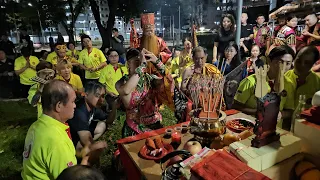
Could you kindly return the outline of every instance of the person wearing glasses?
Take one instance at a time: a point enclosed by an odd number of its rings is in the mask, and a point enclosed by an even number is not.
[[[116,82],[118,81],[124,76],[128,74],[128,70],[126,66],[120,63],[119,62],[119,54],[117,50],[113,49],[109,49],[106,55],[108,59],[109,63],[106,67],[101,70],[101,74],[99,80],[101,84],[105,85],[106,91],[106,100],[109,106],[110,107],[111,107],[116,98],[120,95],[119,94],[115,87]]]

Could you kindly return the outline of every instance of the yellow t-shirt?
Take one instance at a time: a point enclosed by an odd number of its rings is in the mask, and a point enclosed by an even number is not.
[[[192,66],[194,63],[192,58],[188,55],[186,56],[182,56],[176,57],[172,59],[171,68],[171,72],[172,74],[176,74],[179,76],[176,79],[176,80],[178,83],[182,82],[182,77],[184,70],[188,67]],[[185,66],[181,67],[180,68],[180,64],[182,61],[183,58],[185,62],[186,60],[186,62]]]
[[[97,68],[101,63],[106,62],[106,59],[104,55],[101,50],[97,49],[98,48],[93,48],[91,53],[89,54],[87,49],[82,50],[80,53],[78,62],[88,68]],[[92,73],[89,71],[85,71],[85,78],[88,79],[99,79],[101,71],[100,69],[99,71],[93,72]]]
[[[253,75],[249,76],[240,82],[240,84],[234,98],[237,101],[245,105],[250,108],[257,108],[257,103],[255,95],[255,92],[256,78],[254,73]],[[284,89],[287,93],[287,97],[281,97],[280,110],[281,111],[284,109],[289,109],[294,110],[294,90],[292,85],[286,77],[285,76],[284,83]],[[267,82],[268,90],[269,93],[271,89],[271,88]]]
[[[52,58],[50,63],[55,67],[57,65],[58,61],[58,56],[56,56]],[[73,57],[67,56],[63,59],[65,59],[70,62],[73,63],[78,63],[78,61]]]
[[[31,87],[28,92],[28,96],[27,98],[30,105],[31,103],[31,102],[38,89],[40,85],[41,84],[37,83],[32,86]],[[38,117],[37,115],[38,119],[42,114],[43,113],[42,109],[41,98],[40,98],[38,103],[37,104],[37,111]]]
[[[311,107],[311,103],[313,95],[318,91],[320,90],[320,77],[312,71],[310,73],[307,77],[306,80],[305,84],[301,85],[302,86],[297,87],[297,80],[298,76],[294,73],[294,70],[289,70],[285,75],[291,84],[292,84],[295,91],[294,97],[295,101],[295,107],[298,105],[299,101],[299,96],[301,95],[305,95],[306,97],[306,108],[307,108]]]
[[[117,95],[119,95],[119,94],[115,87],[116,82],[120,80],[124,75],[128,74],[128,70],[127,67],[121,64],[118,64],[118,69],[115,71],[114,67],[110,64],[109,63],[106,67],[101,70],[101,74],[99,80],[99,82],[105,85],[108,92],[111,92]]]
[[[57,58],[57,54],[54,50],[53,52],[49,53],[47,57],[46,61],[51,63],[54,64],[52,63],[54,58]]]
[[[73,50],[76,60],[79,56],[80,52],[78,50],[74,49],[74,52]],[[72,57],[72,51],[70,50],[69,51],[68,50],[66,54],[68,54],[66,55]]]
[[[49,116],[42,114],[39,119],[31,125],[28,131],[26,136],[24,149],[23,156],[23,169],[21,175],[24,180],[32,180],[36,179],[47,180],[56,179],[63,170],[69,167],[77,164],[77,160],[75,154],[75,148],[73,144],[66,131],[70,127]]]
[[[38,58],[34,56],[30,56],[29,58],[30,66],[32,66],[34,69],[30,68],[27,68],[24,72],[19,75],[20,79],[20,83],[24,85],[32,85],[36,83],[30,80],[30,79],[35,76],[36,76],[36,71],[34,70],[38,64],[39,64],[39,60]],[[22,56],[21,56],[17,58],[14,63],[14,70],[19,70],[25,67],[27,63],[27,60]]]
[[[70,79],[68,83],[72,86],[75,91],[79,92],[83,91],[83,85],[80,77],[77,75],[73,73],[70,74]],[[57,75],[55,79],[59,79],[60,80],[65,81],[63,77],[59,75]]]

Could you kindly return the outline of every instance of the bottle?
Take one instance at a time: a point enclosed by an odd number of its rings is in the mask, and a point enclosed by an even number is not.
[[[305,106],[306,102],[306,96],[304,95],[299,95],[299,101],[297,106],[294,112],[293,113],[291,123],[291,132],[294,133],[294,131],[296,119],[300,119],[301,117],[300,115],[302,111],[304,111]]]

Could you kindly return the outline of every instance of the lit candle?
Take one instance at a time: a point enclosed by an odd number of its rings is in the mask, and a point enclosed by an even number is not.
[[[179,132],[175,132],[171,135],[172,139],[172,143],[176,143],[180,144],[181,142],[181,134]]]

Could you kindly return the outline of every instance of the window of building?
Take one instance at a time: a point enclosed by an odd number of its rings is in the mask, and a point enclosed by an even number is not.
[[[101,14],[101,17],[104,17],[104,14]]]

